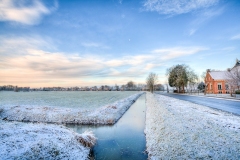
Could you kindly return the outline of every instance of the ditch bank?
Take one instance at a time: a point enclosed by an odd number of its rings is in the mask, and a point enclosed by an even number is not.
[[[87,159],[91,148],[96,143],[96,139],[92,132],[86,132],[79,134],[61,125],[47,124],[39,124],[16,122],[8,122],[0,120],[0,155],[1,159],[53,159],[72,159],[70,160],[79,159]]]
[[[92,158],[97,160],[112,159],[116,160],[129,159],[145,160],[149,157],[145,151],[146,149],[146,140],[144,132],[145,124],[146,103],[145,102],[145,94],[136,100],[136,101],[126,112],[114,125],[103,125],[99,126],[95,125],[79,125],[71,124],[65,125],[70,128],[76,132],[81,133],[89,130],[93,131],[98,139],[96,144],[92,150]]]

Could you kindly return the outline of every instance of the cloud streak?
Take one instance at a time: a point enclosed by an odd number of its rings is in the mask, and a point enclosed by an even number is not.
[[[52,10],[48,8],[42,3],[38,0],[28,1],[29,2],[18,0],[2,0],[0,4],[0,21],[6,21],[15,22],[27,25],[34,25],[39,23],[43,15],[51,14]],[[27,4],[27,3],[31,3],[32,4]],[[56,4],[56,6],[55,9],[57,6]]]
[[[217,4],[219,0],[166,0],[146,0],[143,5],[146,11],[155,11],[159,13],[159,14],[172,15],[176,15],[190,12],[196,10],[210,7]]]
[[[89,48],[99,48],[106,49],[110,49],[110,47],[100,43],[96,43],[94,42],[88,43],[84,42],[80,44],[83,46]]]
[[[164,60],[168,60],[173,59],[184,56],[195,54],[201,51],[208,50],[208,48],[202,47],[176,47],[172,48],[158,49],[152,51],[152,52],[157,54],[161,57],[160,59]]]
[[[240,34],[235,35],[230,38],[232,40],[240,40]]]
[[[202,26],[207,23],[211,20],[220,15],[224,12],[224,7],[220,7],[222,8],[215,9],[211,9],[205,10],[201,12],[196,16],[195,20],[191,23],[191,28],[193,29],[190,29],[189,34],[190,36],[194,34],[195,34],[196,31]]]

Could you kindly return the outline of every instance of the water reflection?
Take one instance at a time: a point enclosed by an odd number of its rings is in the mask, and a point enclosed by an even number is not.
[[[97,126],[87,125],[83,126],[75,125],[66,125],[71,128],[77,132],[81,133],[87,130],[92,130],[98,139],[97,143],[93,149],[94,159],[105,159],[114,160],[123,159],[136,160],[147,159],[147,154],[144,153],[146,145],[145,134],[144,136],[145,120],[145,95],[142,95],[130,108],[116,124],[111,126]]]

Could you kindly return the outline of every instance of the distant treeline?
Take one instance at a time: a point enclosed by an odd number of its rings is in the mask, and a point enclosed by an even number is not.
[[[16,91],[14,92],[22,91],[26,91],[24,92],[30,91],[30,87],[21,87],[10,85],[3,85],[5,86],[0,86],[0,90],[5,91]]]
[[[149,90],[147,86],[144,84],[137,84],[137,85],[132,81],[130,81],[125,85],[117,86],[119,85],[111,86],[105,85],[89,87],[50,87],[33,88],[27,87],[20,87],[12,85],[8,85],[0,86],[0,91],[13,91],[17,92],[24,91],[22,92],[35,91],[145,91]],[[164,90],[164,86],[162,84],[159,84],[155,85],[155,90],[158,91],[162,91]]]

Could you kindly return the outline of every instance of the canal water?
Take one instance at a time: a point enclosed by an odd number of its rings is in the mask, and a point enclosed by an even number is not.
[[[107,125],[103,126],[85,125],[67,125],[67,127],[71,128],[75,131],[81,133],[87,130],[92,130],[98,139],[96,144],[93,148],[92,156],[97,160],[137,160],[143,160],[147,159],[147,154],[145,153],[146,145],[146,141],[144,132],[145,124],[145,113],[146,109],[145,102],[145,94],[136,100],[136,101],[126,112],[117,123],[111,126]]]

